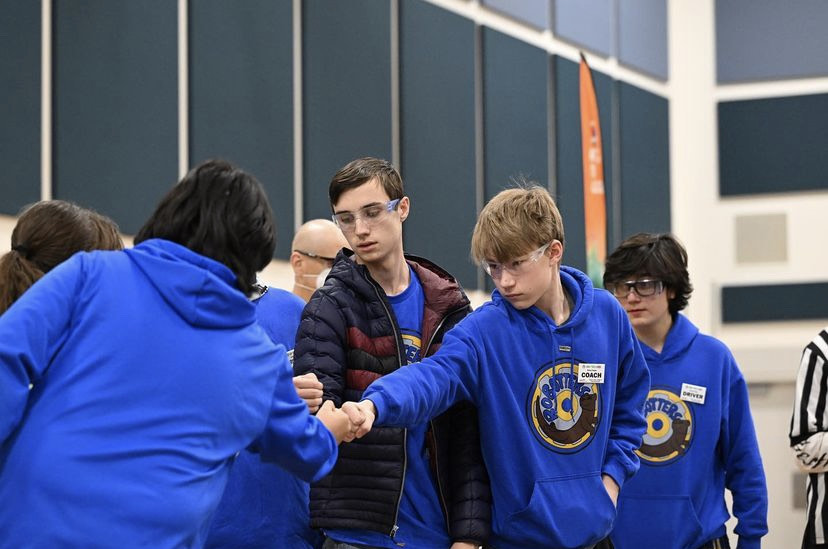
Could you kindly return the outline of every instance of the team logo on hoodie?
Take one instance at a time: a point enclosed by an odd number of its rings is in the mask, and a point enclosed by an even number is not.
[[[574,366],[567,362],[541,368],[535,376],[535,380],[529,394],[529,414],[535,433],[545,445],[554,450],[564,452],[574,452],[583,448],[593,437],[599,422],[600,414],[599,383],[578,383],[578,364]]]
[[[644,410],[647,423],[647,430],[643,438],[642,446],[636,452],[639,457],[650,464],[657,465],[668,464],[678,459],[685,454],[690,444],[693,434],[693,419],[691,410],[688,404],[680,399],[679,395],[666,388],[653,388],[649,391]]]

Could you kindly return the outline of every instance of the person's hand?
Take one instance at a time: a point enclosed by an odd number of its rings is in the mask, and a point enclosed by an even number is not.
[[[364,400],[358,403],[349,401],[344,403],[342,409],[349,417],[351,421],[352,431],[355,438],[360,438],[367,434],[371,429],[376,418],[376,409],[372,401],[368,400]]]
[[[302,375],[293,377],[293,383],[299,397],[304,400],[311,414],[316,413],[322,404],[323,392],[323,386],[314,373],[310,372]]]
[[[336,408],[331,400],[326,400],[319,409],[316,416],[333,435],[339,445],[342,441],[350,442],[354,437],[352,433],[351,421],[348,415],[340,409]]]
[[[449,549],[478,549],[479,545],[474,543],[458,541],[453,543]]]
[[[609,496],[612,501],[613,505],[617,507],[617,500],[620,489],[618,485],[612,477],[606,474],[602,474],[602,481],[605,488]]]

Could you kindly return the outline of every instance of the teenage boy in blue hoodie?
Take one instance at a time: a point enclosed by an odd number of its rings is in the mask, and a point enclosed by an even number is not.
[[[739,549],[759,549],[761,537],[767,533],[767,488],[750,410],[746,383],[731,353],[721,341],[700,332],[680,311],[686,306],[692,290],[687,269],[687,254],[682,245],[670,234],[639,233],[625,240],[607,259],[603,283],[624,307],[640,343],[650,371],[652,384],[645,406],[647,429],[641,448],[636,451],[642,462],[641,470],[626,486],[619,500],[618,517],[612,538],[617,549],[720,549],[729,547],[725,524],[730,517],[725,501],[725,488],[731,491]]]
[[[355,424],[362,422],[357,437],[376,425],[414,425],[434,416],[458,400],[467,399],[477,405],[484,459],[491,478],[493,501],[493,530],[491,545],[497,549],[550,548],[576,548],[605,546],[615,517],[615,503],[620,488],[638,469],[637,449],[645,428],[642,408],[649,386],[649,374],[625,313],[609,293],[594,288],[585,273],[561,265],[565,237],[561,216],[550,194],[541,187],[507,189],[494,197],[481,211],[472,237],[472,254],[494,281],[492,300],[473,312],[444,337],[443,345],[436,355],[377,380],[365,391],[362,402],[342,405]]]

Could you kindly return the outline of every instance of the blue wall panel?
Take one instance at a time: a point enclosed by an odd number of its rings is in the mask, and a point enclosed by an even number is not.
[[[195,165],[209,158],[217,157],[229,160],[256,176],[267,188],[277,225],[277,257],[285,258],[289,255],[294,223],[292,57],[292,10],[290,2],[272,2],[268,0],[248,0],[244,2],[227,2],[220,0],[191,0],[189,8],[190,56],[190,164]]]
[[[553,30],[555,35],[562,39],[584,47],[593,52],[606,57],[615,54],[614,45],[611,40],[613,33],[612,6],[613,0],[553,0]]]
[[[513,186],[509,179],[522,174],[544,186],[548,186],[548,91],[550,59],[546,52],[491,29],[483,28],[484,163],[485,199],[489,199],[502,189]]]
[[[617,2],[618,12],[618,52],[619,62],[664,80],[668,79],[667,4],[667,0],[624,0]]]
[[[579,64],[556,56],[554,62],[556,154],[556,170],[557,180],[556,199],[564,221],[566,243],[564,258],[565,264],[584,270],[586,266],[582,154],[581,141],[579,86]],[[613,203],[615,199],[612,190],[612,152],[613,142],[612,119],[612,98],[614,83],[610,77],[593,70],[593,79],[596,91],[601,126],[605,189],[607,202],[608,253],[618,238],[612,229],[615,224]]]
[[[669,143],[669,105],[666,99],[619,81],[619,117],[621,209],[621,219],[622,239],[638,232],[666,232],[671,230]]]
[[[483,5],[492,9],[508,15],[517,20],[543,30],[549,29],[551,21],[551,11],[550,0],[523,0],[516,2],[513,0],[482,0]]]
[[[54,34],[54,174],[55,196],[93,207],[114,218],[125,232],[134,233],[152,212],[158,200],[177,181],[177,15],[175,3],[146,0],[111,2],[107,0],[90,0],[83,2],[55,2],[53,14]]]
[[[813,283],[802,283],[723,287],[721,296],[722,314],[722,322],[727,323],[791,320],[818,320],[828,318],[828,282],[815,282]]]
[[[337,170],[355,158],[369,156],[391,159],[391,110],[390,3],[373,0],[354,0],[347,2],[332,2],[317,0],[305,0],[303,22],[304,200],[304,219],[330,216],[328,185]]]
[[[40,3],[9,0],[0,0],[0,73],[2,80],[0,87],[0,162],[4,167],[0,175],[0,214],[16,215],[21,207],[40,199],[40,134],[41,52]]]
[[[718,105],[720,192],[722,196],[828,189],[828,165],[825,154],[828,149],[828,93],[778,98],[725,102]]]
[[[412,199],[412,212],[405,224],[405,245],[408,252],[425,256],[441,265],[458,278],[465,287],[477,286],[477,270],[469,259],[470,241],[476,217],[475,193],[474,52],[475,29],[473,22],[418,0],[408,0],[400,4],[401,92],[401,167],[407,193]]]
[[[778,0],[717,0],[715,17],[716,35],[717,76],[719,82],[731,82],[790,78],[828,75],[828,31],[828,3],[823,0],[798,0],[794,2],[782,2]]]

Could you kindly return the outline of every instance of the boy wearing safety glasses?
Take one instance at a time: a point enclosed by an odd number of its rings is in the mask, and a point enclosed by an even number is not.
[[[375,426],[412,426],[436,415],[459,400],[467,399],[478,407],[484,458],[491,478],[493,502],[493,528],[491,545],[500,549],[536,547],[564,548],[611,547],[607,538],[615,518],[615,503],[620,487],[639,469],[635,451],[645,429],[642,407],[650,384],[647,369],[626,315],[611,294],[594,288],[586,274],[560,264],[564,248],[564,231],[561,216],[550,194],[539,186],[503,190],[486,205],[480,214],[472,238],[472,255],[495,282],[492,300],[473,312],[444,337],[441,349],[432,357],[382,378],[370,386],[359,404],[346,403],[343,408],[360,427],[358,437]]]
[[[361,157],[345,166],[333,177],[328,191],[334,219],[352,248],[339,251],[324,285],[315,292],[304,310],[295,347],[295,374],[314,373],[324,386],[324,399],[339,404],[360,399],[365,388],[374,380],[433,353],[440,345],[444,334],[470,311],[470,302],[454,278],[429,260],[403,254],[402,226],[409,213],[410,203],[397,170],[385,160]],[[428,422],[428,417],[406,428],[381,428],[361,440],[343,446],[332,473],[311,487],[310,525],[325,530],[325,548],[374,547],[396,549],[404,545],[406,549],[471,549],[487,542],[490,530],[491,496],[480,450],[476,411],[467,401]]]
[[[725,489],[731,490],[739,549],[760,548],[760,537],[767,533],[767,488],[750,410],[746,383],[730,352],[721,341],[701,333],[680,311],[687,305],[692,289],[687,269],[687,252],[671,234],[639,233],[625,240],[607,259],[603,282],[624,307],[639,341],[650,371],[652,384],[645,406],[647,429],[641,448],[636,452],[641,460],[641,470],[620,495],[618,517],[612,538],[617,549],[659,548],[720,549],[729,547],[725,523],[730,517],[725,501]],[[642,517],[647,517],[647,527],[642,527]]]

